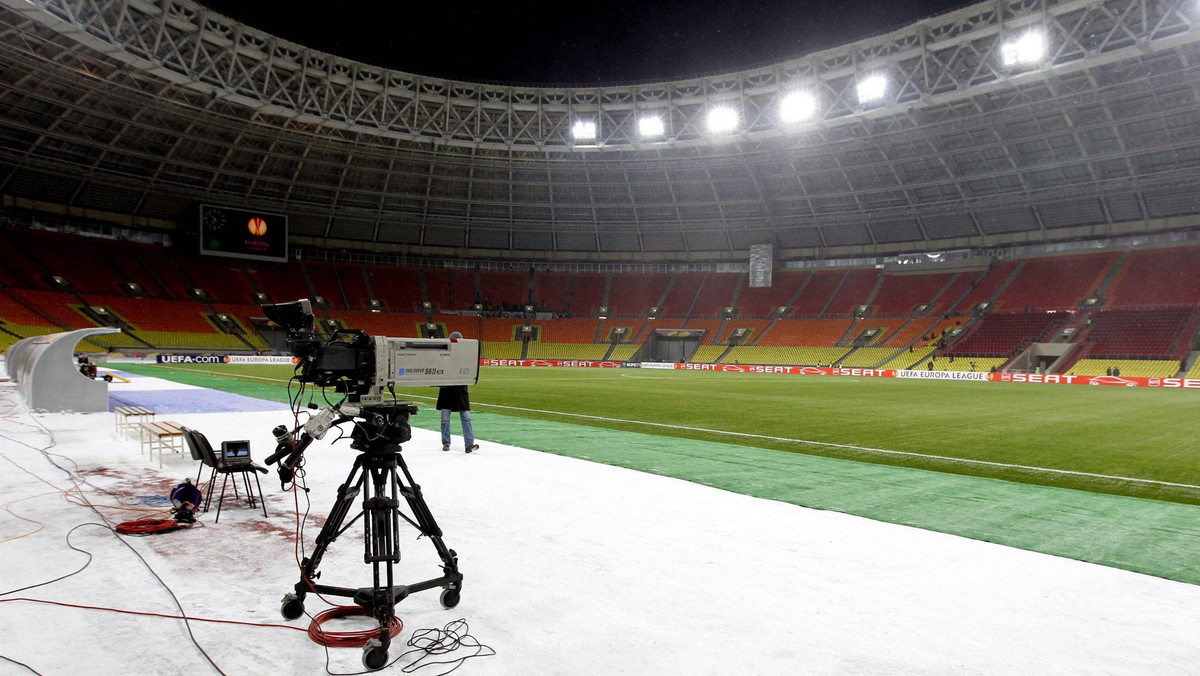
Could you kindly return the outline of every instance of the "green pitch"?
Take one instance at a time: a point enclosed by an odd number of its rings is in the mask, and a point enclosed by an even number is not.
[[[626,369],[552,369],[484,368],[472,394],[473,407],[481,412],[777,450],[1131,496],[1200,504],[1200,446],[1195,439],[1200,416],[1200,391],[832,377],[661,371]],[[127,369],[259,397],[287,401],[286,384],[292,369],[281,366],[195,366],[131,367]],[[431,407],[435,393],[430,387],[397,391],[400,397]],[[416,416],[414,424],[431,427],[437,423],[431,416]]]
[[[476,433],[485,443],[506,444],[678,478],[756,497],[852,514],[1200,584],[1200,518],[1196,447],[1190,436],[1200,407],[1200,392],[1026,385],[632,370],[485,368],[472,394]],[[174,367],[132,366],[128,370],[285,402],[289,368],[216,366]],[[432,388],[397,393],[423,406],[411,423],[426,428],[437,427]]]

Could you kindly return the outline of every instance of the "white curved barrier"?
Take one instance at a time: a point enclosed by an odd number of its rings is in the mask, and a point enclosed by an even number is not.
[[[92,379],[80,373],[74,359],[75,349],[78,342],[90,336],[121,332],[119,328],[99,327],[25,338],[13,344],[6,352],[6,365],[10,378],[18,384],[18,389],[30,409],[54,412],[66,411],[83,412],[104,412],[108,410],[108,383],[102,379]]]

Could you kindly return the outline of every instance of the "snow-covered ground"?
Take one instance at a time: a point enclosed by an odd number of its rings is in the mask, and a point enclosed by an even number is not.
[[[479,453],[442,452],[436,433],[416,428],[403,453],[465,575],[461,604],[449,611],[440,607],[437,590],[413,594],[397,607],[406,628],[392,644],[391,658],[400,658],[412,633],[465,619],[471,635],[496,653],[464,661],[456,674],[595,674],[1200,674],[1200,587],[952,536],[734,494],[691,483],[488,442],[483,428]],[[201,516],[201,528],[119,541],[78,498],[81,493],[114,523],[144,516],[139,498],[159,497],[198,468],[189,457],[167,456],[162,470],[141,453],[137,442],[117,437],[112,414],[30,414],[10,383],[0,383],[0,544],[0,593],[78,573],[62,580],[0,597],[0,674],[31,673],[12,659],[42,674],[207,674],[316,674],[361,672],[359,648],[321,648],[302,632],[309,620],[284,621],[279,600],[296,583],[294,495],[282,492],[274,472],[262,478],[270,517],[227,498],[218,524],[213,511]],[[250,439],[259,462],[274,448],[270,430],[289,416],[266,403],[261,411],[171,413],[168,418],[203,431],[211,440]],[[310,546],[355,455],[347,440],[331,445],[332,434],[306,453],[312,511],[304,543]],[[362,562],[361,523],[356,522],[325,556],[321,582],[342,586],[371,586],[370,567]],[[405,527],[398,582],[427,580],[441,574],[432,544]],[[477,650],[462,647],[414,673],[440,675]],[[111,385],[113,392],[189,388],[149,378]],[[194,621],[110,612],[109,608],[177,616],[181,610]],[[66,499],[75,482],[51,460],[90,482]],[[9,600],[21,597],[84,605],[77,608]],[[353,620],[328,628],[365,628],[370,622]],[[313,614],[326,606],[310,595],[306,609]],[[384,670],[396,674],[415,654]],[[275,626],[209,623],[202,618]],[[211,391],[197,392],[197,401],[212,401]]]

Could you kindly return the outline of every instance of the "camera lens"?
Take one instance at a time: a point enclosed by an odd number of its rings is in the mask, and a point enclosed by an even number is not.
[[[278,443],[283,444],[293,444],[293,436],[284,425],[277,425],[272,431],[273,434]]]

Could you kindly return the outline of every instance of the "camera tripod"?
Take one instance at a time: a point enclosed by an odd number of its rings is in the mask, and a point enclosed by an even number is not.
[[[378,635],[364,645],[363,664],[369,670],[380,669],[386,664],[391,637],[390,632],[396,604],[412,593],[442,587],[440,602],[444,608],[454,608],[459,602],[462,578],[457,565],[457,554],[443,543],[442,534],[401,454],[400,443],[412,437],[407,417],[417,409],[413,404],[403,404],[365,407],[361,415],[355,416],[351,447],[359,451],[345,483],[339,487],[335,503],[317,538],[313,552],[301,561],[301,577],[293,592],[284,596],[281,612],[285,619],[298,619],[304,612],[304,600],[308,593],[347,597],[372,614],[378,622]],[[374,568],[372,587],[350,588],[318,584],[320,563],[328,547],[360,517],[364,523],[364,560]],[[442,562],[443,574],[439,577],[407,585],[394,584],[393,566],[400,562],[400,551],[396,536],[402,518],[432,541]],[[346,522],[347,517],[361,494],[361,511]],[[412,517],[399,510],[401,495],[407,501]]]

